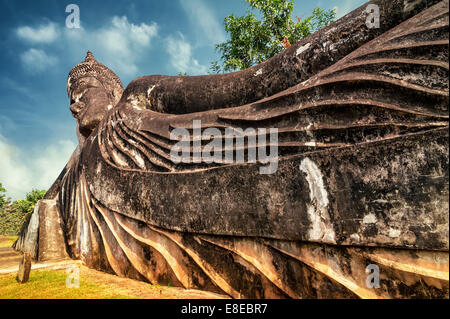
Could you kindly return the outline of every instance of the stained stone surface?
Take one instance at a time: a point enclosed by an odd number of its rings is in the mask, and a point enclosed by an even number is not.
[[[56,201],[54,200],[42,200],[37,203],[39,210],[39,237],[38,260],[41,261],[64,259],[68,257],[66,250],[65,240],[62,228],[62,223]]]
[[[24,253],[21,261],[19,265],[19,269],[17,277],[17,280],[21,283],[26,283],[29,279],[29,277],[31,269],[31,255],[28,253]]]
[[[40,222],[39,213],[39,205],[35,205],[33,212],[27,219],[22,227],[20,234],[17,240],[13,245],[14,249],[21,251],[30,255],[32,259],[37,260],[38,252],[38,247],[39,243],[38,239],[39,229],[39,220]]]
[[[68,258],[65,235],[63,232],[61,215],[56,200],[38,200],[33,212],[22,228],[22,234],[14,244],[13,248],[29,254],[31,258],[37,261],[43,261],[64,259]]]
[[[381,1],[372,1],[265,62],[252,68],[229,74],[194,77],[149,76],[136,79],[123,90],[119,79],[89,53],[84,61],[69,74],[68,91],[72,113],[77,120],[80,145],[45,197],[55,202],[60,222],[54,209],[46,209],[39,225],[39,259],[51,251],[51,233],[61,227],[67,254],[90,267],[121,276],[155,283],[225,293],[234,298],[448,298],[449,294],[449,175],[448,1]],[[186,129],[194,140],[193,120],[200,120],[203,128],[217,128],[224,136],[226,128],[278,128],[278,165],[275,174],[259,174],[265,163],[174,163],[169,153],[177,141],[169,139],[174,128]],[[367,4],[379,4],[382,19],[379,30],[366,27]],[[380,272],[378,289],[367,285],[367,265],[376,265]],[[31,220],[16,244],[16,249],[23,249]],[[247,138],[242,148],[247,156],[251,147]],[[201,138],[202,147],[211,142],[208,136]],[[193,147],[188,154],[192,160],[196,156]]]

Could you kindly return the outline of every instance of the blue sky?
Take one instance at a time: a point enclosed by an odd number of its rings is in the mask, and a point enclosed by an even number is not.
[[[91,50],[97,59],[112,69],[121,79],[125,87],[134,77],[157,74],[176,75],[180,72],[186,72],[190,75],[204,74],[208,71],[210,62],[219,58],[214,49],[215,44],[225,41],[227,36],[223,29],[223,19],[230,14],[245,15],[248,5],[242,0],[177,0],[155,1],[151,0],[133,1],[63,1],[59,0],[31,1],[0,0],[0,59],[2,64],[0,76],[0,180],[8,191],[7,195],[15,199],[20,199],[33,188],[47,189],[56,178],[77,145],[76,124],[70,113],[66,89],[67,75],[72,67],[83,60],[87,50]],[[364,4],[365,0],[296,0],[293,16],[306,17],[317,7],[329,9],[336,8],[339,17]],[[80,7],[81,29],[68,29],[65,25],[66,16],[65,7],[72,2]]]

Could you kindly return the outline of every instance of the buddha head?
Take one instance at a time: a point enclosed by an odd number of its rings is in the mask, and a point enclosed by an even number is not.
[[[119,78],[108,68],[102,64],[96,61],[91,52],[88,50],[85,60],[73,68],[70,72],[68,77],[67,90],[70,101],[70,110],[77,121],[79,133],[84,137],[87,138],[101,121],[108,111],[116,105],[120,99],[123,92],[123,87]]]

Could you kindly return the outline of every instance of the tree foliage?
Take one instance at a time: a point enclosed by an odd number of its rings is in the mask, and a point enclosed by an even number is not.
[[[223,63],[222,68],[217,61],[212,62],[210,70],[214,73],[219,73],[222,71],[231,71],[247,68],[260,63],[277,54],[287,47],[292,43],[295,43],[325,26],[334,21],[336,14],[334,10],[325,10],[318,8],[314,9],[311,16],[304,19],[298,18],[295,21],[291,18],[294,7],[292,0],[245,0],[251,6],[244,17],[237,17],[233,14],[224,19],[225,30],[229,35],[229,40],[223,43],[216,45],[216,51],[220,52]],[[260,20],[253,11],[258,11],[258,15],[262,18]]]
[[[0,211],[0,235],[16,235],[19,233],[22,226],[26,219],[27,215],[20,212],[18,209],[11,205],[5,205]]]
[[[21,200],[17,200],[11,203],[9,199],[5,199],[6,195],[6,190],[0,181],[0,235],[14,235],[18,234],[20,230],[28,215],[32,213],[35,205],[38,201],[44,198],[46,191],[44,190],[38,190],[34,189],[26,195],[25,199]]]
[[[3,186],[1,182],[0,183],[0,208],[1,210],[3,206],[7,203],[6,196],[6,190]]]
[[[23,200],[18,200],[11,204],[24,214],[27,214],[32,212],[36,203],[40,200],[44,198],[46,192],[45,190],[41,190],[33,189],[31,192],[27,193],[26,198]]]

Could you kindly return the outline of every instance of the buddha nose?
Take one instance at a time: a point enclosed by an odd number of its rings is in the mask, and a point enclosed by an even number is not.
[[[70,105],[70,109],[74,117],[84,108],[85,104],[82,102],[76,102]]]

